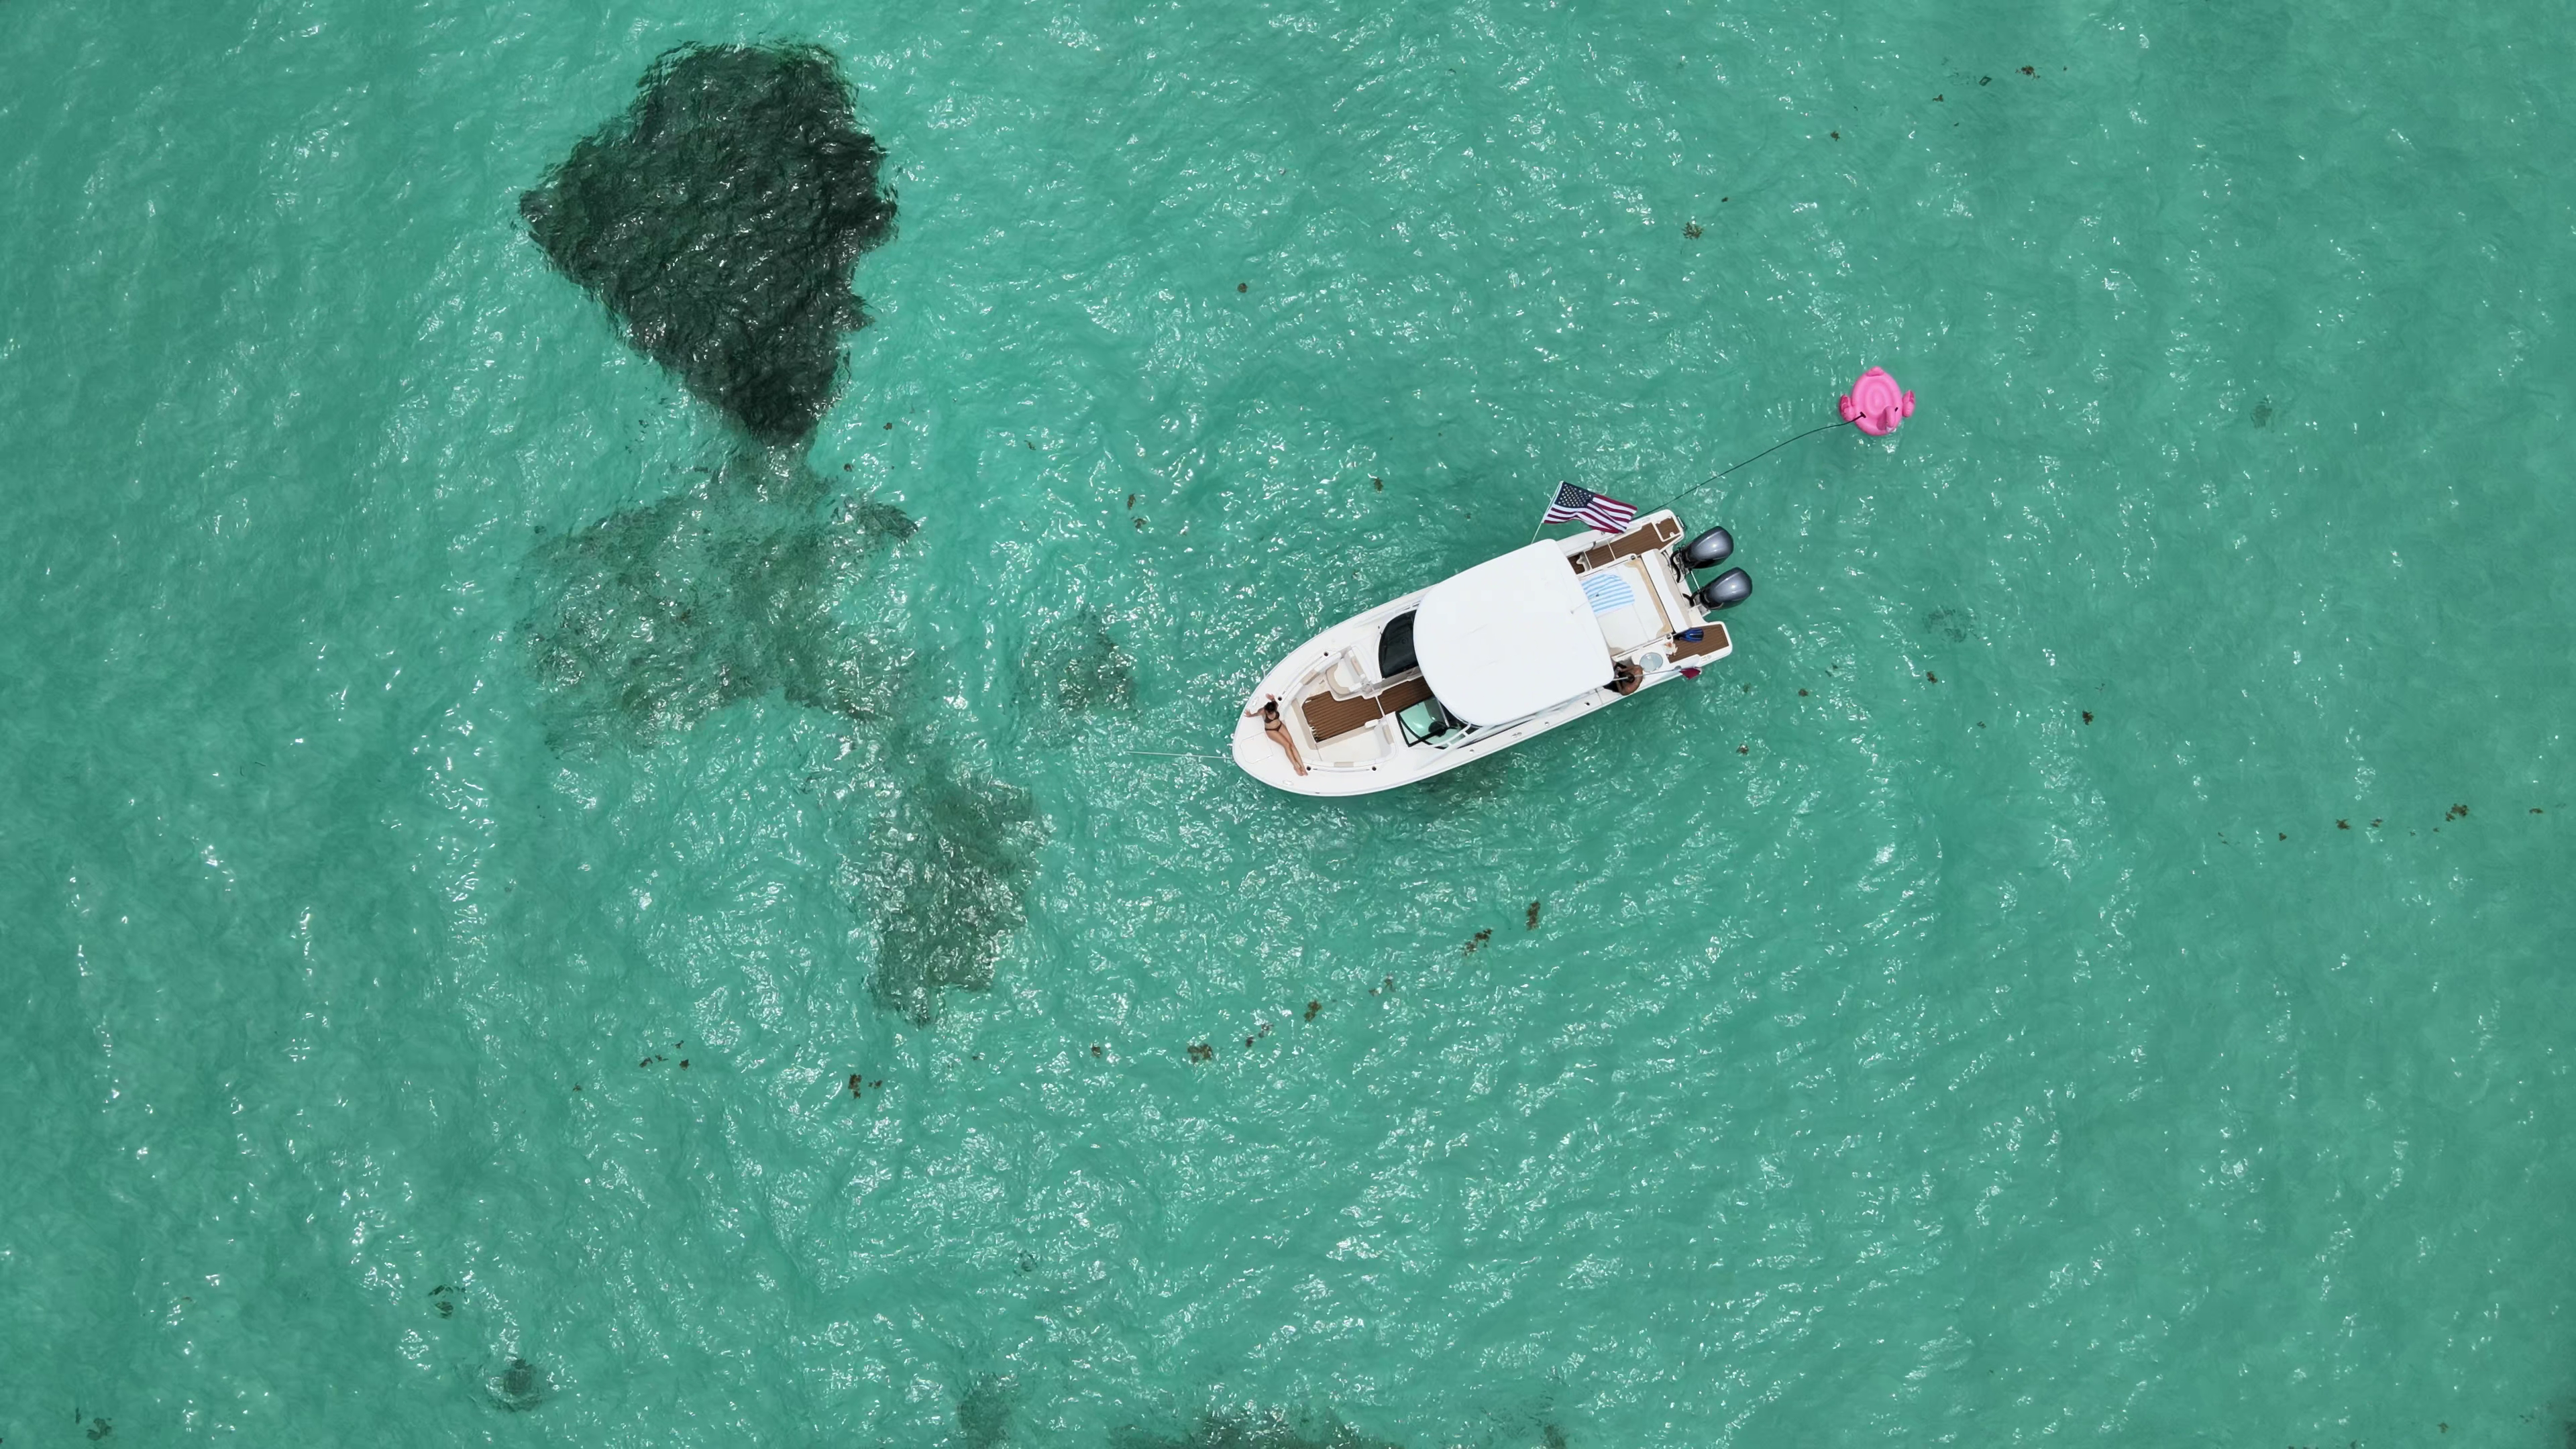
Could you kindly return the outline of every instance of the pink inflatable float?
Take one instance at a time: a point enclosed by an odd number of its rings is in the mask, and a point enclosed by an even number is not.
[[[1869,436],[1883,436],[1892,432],[1915,410],[1914,392],[1901,390],[1895,379],[1880,367],[1871,366],[1857,378],[1851,391],[1839,399],[1840,416]]]

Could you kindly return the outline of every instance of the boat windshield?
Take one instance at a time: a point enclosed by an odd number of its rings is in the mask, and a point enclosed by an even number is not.
[[[1427,698],[1399,711],[1394,717],[1408,745],[1426,744],[1445,745],[1460,732],[1458,723],[1440,705],[1436,698]]]
[[[1459,722],[1433,743],[1435,748],[1448,749],[1459,747],[1476,742],[1488,733],[1483,727]]]
[[[1450,749],[1473,743],[1491,733],[1485,728],[1460,720],[1445,710],[1436,699],[1421,702],[1400,711],[1394,716],[1407,745],[1425,745],[1439,749]]]

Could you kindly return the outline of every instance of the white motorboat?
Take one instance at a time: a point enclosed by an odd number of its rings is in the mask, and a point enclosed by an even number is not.
[[[1232,734],[1232,757],[1249,775],[1283,790],[1318,796],[1352,796],[1387,790],[1452,770],[1728,657],[1732,639],[1713,613],[1749,596],[1751,580],[1738,568],[1694,588],[1694,571],[1717,566],[1733,551],[1727,531],[1713,527],[1683,546],[1681,523],[1670,510],[1658,510],[1615,536],[1595,531],[1530,544],[1334,625],[1289,655],[1259,682]]]

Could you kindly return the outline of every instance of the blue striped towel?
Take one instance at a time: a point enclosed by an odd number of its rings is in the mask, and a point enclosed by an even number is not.
[[[1635,604],[1634,590],[1627,580],[1614,573],[1590,573],[1583,576],[1581,584],[1594,612],[1599,615]]]

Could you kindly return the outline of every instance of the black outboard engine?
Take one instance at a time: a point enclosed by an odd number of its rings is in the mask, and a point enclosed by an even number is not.
[[[1713,567],[1727,559],[1733,551],[1734,543],[1730,533],[1724,527],[1712,527],[1696,537],[1676,552],[1675,557],[1684,569],[1695,570]]]
[[[1702,607],[1712,610],[1722,610],[1739,604],[1749,597],[1752,590],[1752,582],[1747,572],[1739,567],[1728,570],[1698,590],[1693,597]]]

